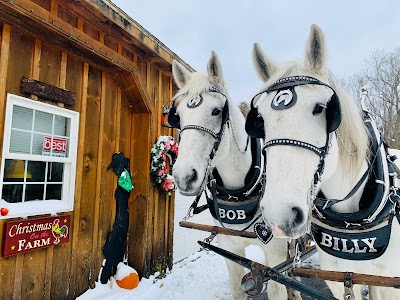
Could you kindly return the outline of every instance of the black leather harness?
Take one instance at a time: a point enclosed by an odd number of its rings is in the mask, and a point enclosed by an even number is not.
[[[400,224],[400,194],[399,187],[395,187],[395,173],[390,171],[393,163],[387,150],[381,139],[377,134],[377,130],[368,115],[365,122],[370,134],[372,153],[368,169],[357,185],[367,180],[359,205],[359,211],[351,213],[337,213],[330,209],[331,205],[350,198],[347,196],[342,199],[326,199],[321,191],[318,196],[315,202],[314,216],[316,220],[312,224],[312,233],[317,244],[324,251],[336,257],[351,260],[367,260],[377,258],[384,254],[389,243],[393,218],[396,216]],[[327,207],[326,203],[333,203]],[[350,193],[354,193],[354,188]]]

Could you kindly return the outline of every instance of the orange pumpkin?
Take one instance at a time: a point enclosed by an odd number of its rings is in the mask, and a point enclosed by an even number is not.
[[[135,269],[121,262],[120,262],[117,267],[117,271],[114,278],[120,288],[131,290],[138,286],[139,284],[139,276]]]
[[[116,280],[117,285],[121,288],[128,289],[133,289],[137,287],[139,283],[139,277],[137,273],[133,272],[127,276],[123,278],[120,280]]]

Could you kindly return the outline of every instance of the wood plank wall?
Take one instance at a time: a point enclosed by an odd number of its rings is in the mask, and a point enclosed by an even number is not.
[[[169,103],[175,88],[169,76],[135,53],[134,49],[113,40],[93,26],[62,7],[61,3],[48,0],[34,0],[38,5],[106,45],[132,61],[136,68],[142,90],[146,91],[155,109],[146,113],[134,113],[128,87],[118,81],[111,71],[92,64],[85,58],[55,46],[48,40],[31,35],[30,31],[5,22],[0,22],[0,147],[2,149],[2,134],[4,126],[4,115],[7,92],[41,101],[46,100],[31,96],[20,93],[20,83],[23,76],[29,76],[41,81],[70,90],[77,94],[76,105],[72,109],[80,113],[76,187],[74,211],[70,213],[72,217],[70,243],[6,258],[0,257],[0,299],[74,299],[89,288],[94,286],[103,260],[102,247],[114,222],[115,212],[114,192],[116,185],[116,174],[106,170],[114,152],[121,151],[131,159],[131,171],[134,188],[129,202],[130,216],[128,243],[128,260],[130,265],[136,268],[141,276],[148,276],[157,271],[164,273],[168,267],[172,268],[173,199],[153,187],[149,174],[150,149],[160,135],[172,135],[172,130],[161,126],[161,106]],[[0,222],[0,238],[3,231],[5,220]]]

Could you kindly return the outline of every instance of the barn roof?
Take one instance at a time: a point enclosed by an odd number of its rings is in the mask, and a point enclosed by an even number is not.
[[[107,0],[86,0],[82,1],[76,0],[70,0],[69,6],[73,9],[83,9],[86,15],[89,15],[98,20],[97,26],[106,32],[113,31],[119,39],[134,47],[144,58],[166,72],[170,72],[173,58],[177,60],[191,70],[194,69],[184,61],[175,53],[137,22],[129,16],[111,1]]]

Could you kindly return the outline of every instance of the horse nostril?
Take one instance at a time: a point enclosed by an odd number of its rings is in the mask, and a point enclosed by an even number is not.
[[[194,168],[192,171],[193,171],[191,176],[190,177],[188,181],[191,182],[196,181],[198,177],[197,172]]]
[[[304,219],[304,214],[302,210],[298,207],[292,207],[292,210],[294,215],[292,225],[293,223],[293,227],[294,227],[303,223]]]

